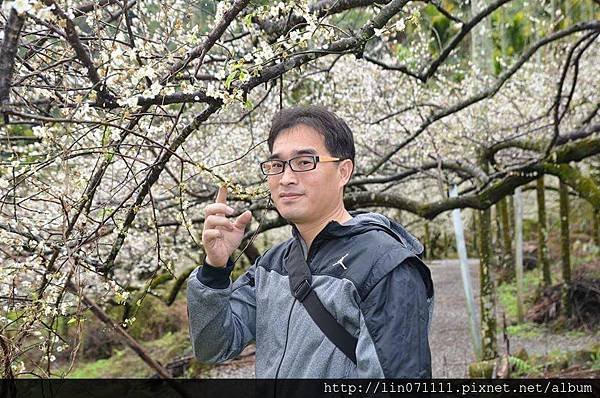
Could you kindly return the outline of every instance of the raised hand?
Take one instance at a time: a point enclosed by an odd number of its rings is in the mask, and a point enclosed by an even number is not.
[[[226,205],[227,191],[227,186],[220,186],[215,203],[208,205],[205,209],[205,219],[202,236],[202,240],[206,256],[206,261],[209,265],[217,267],[225,267],[228,259],[235,250],[239,246],[244,235],[245,227],[252,220],[252,215],[250,211],[246,211],[240,215],[233,221],[226,217],[234,214],[234,209]]]

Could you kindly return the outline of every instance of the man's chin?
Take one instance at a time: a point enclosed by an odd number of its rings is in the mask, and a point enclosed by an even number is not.
[[[302,221],[306,218],[302,215],[295,211],[291,211],[291,209],[284,209],[278,208],[279,213],[284,219],[290,223],[302,223]]]

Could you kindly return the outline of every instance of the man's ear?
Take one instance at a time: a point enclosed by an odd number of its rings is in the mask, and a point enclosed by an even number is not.
[[[339,170],[341,175],[341,181],[342,185],[346,185],[350,179],[352,174],[353,168],[354,166],[352,160],[348,159],[346,159],[341,162],[339,166]]]

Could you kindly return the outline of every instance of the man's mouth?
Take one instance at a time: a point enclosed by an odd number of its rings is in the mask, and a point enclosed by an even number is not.
[[[280,199],[284,202],[292,201],[297,199],[301,197],[302,195],[303,194],[293,193],[280,193],[279,195]]]

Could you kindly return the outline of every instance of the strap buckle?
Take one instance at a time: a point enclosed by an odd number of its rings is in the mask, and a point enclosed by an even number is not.
[[[310,282],[306,279],[304,279],[294,290],[294,296],[301,302],[303,301],[310,292],[311,290],[311,286]]]

